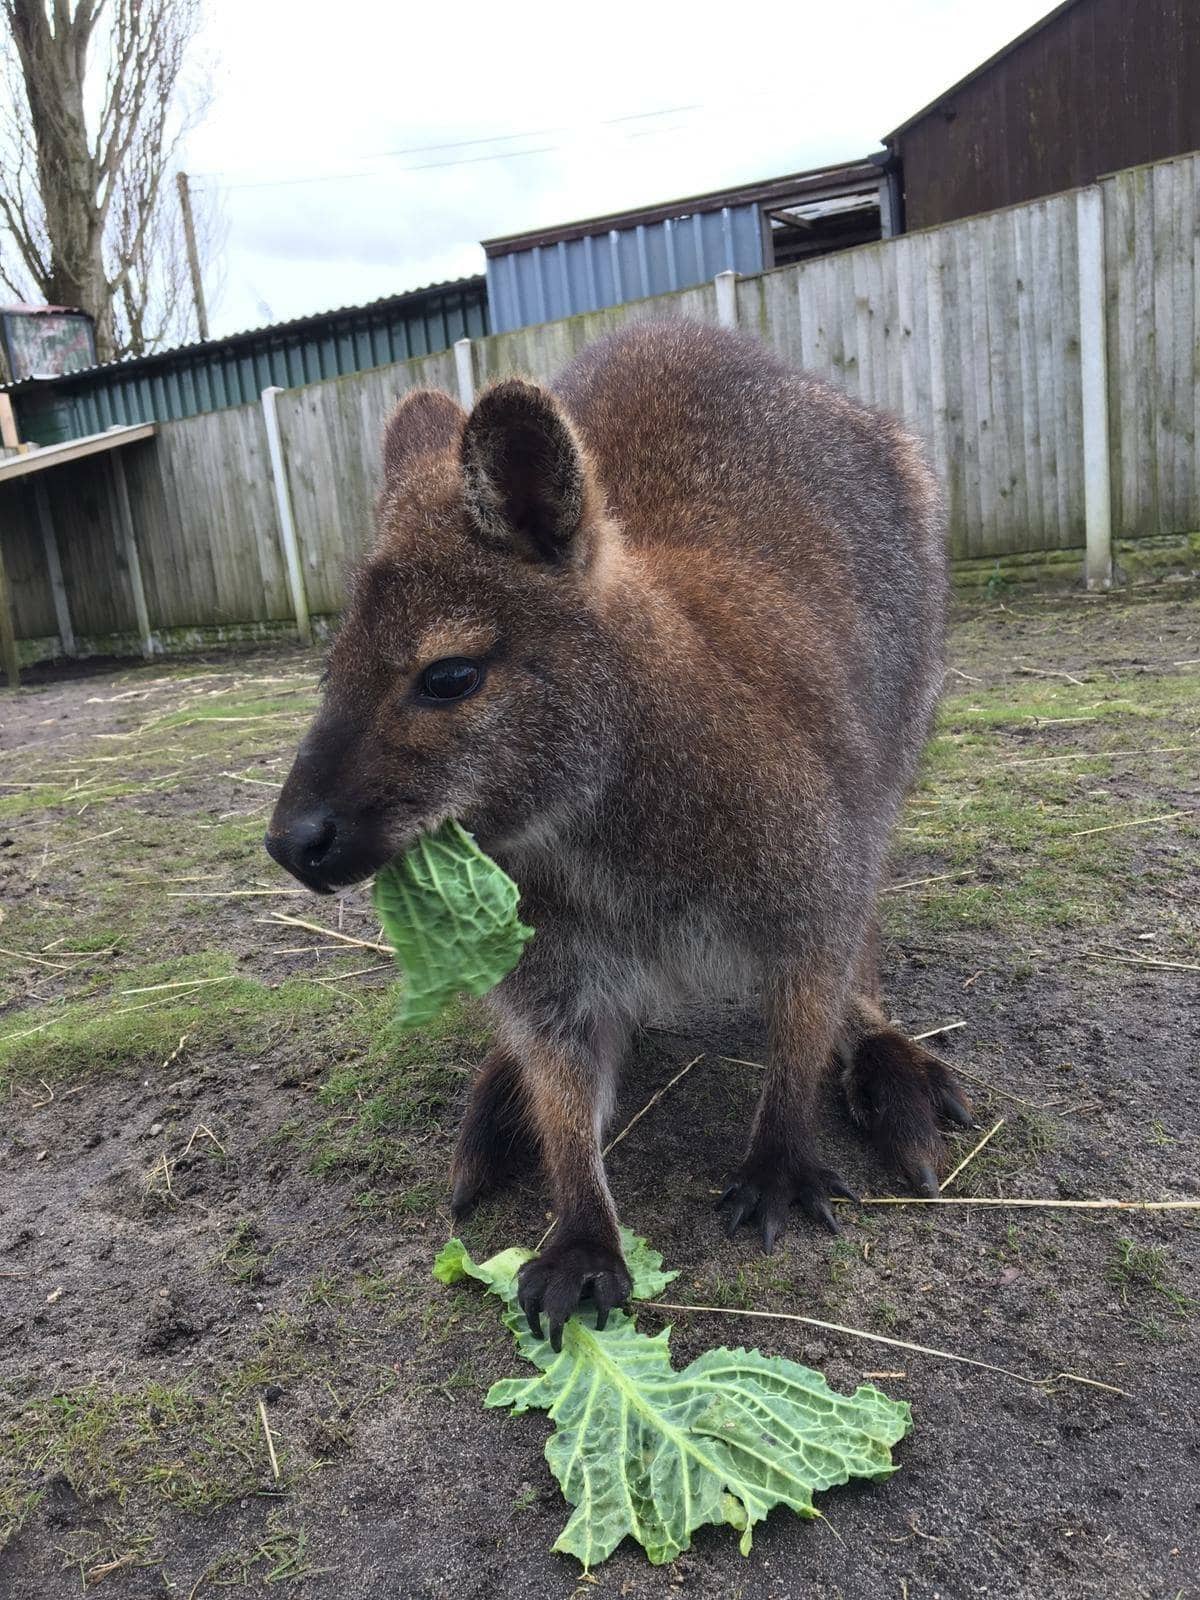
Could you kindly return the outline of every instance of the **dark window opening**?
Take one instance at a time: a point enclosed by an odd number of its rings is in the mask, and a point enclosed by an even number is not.
[[[769,232],[769,266],[779,267],[824,254],[879,240],[882,236],[881,217],[878,191],[873,189],[869,192],[837,195],[774,206],[764,213]]]

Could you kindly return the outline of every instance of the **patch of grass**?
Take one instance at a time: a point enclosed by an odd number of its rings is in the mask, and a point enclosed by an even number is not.
[[[78,1569],[81,1592],[119,1574],[160,1565],[162,1559],[156,1549],[154,1534],[140,1529],[124,1516],[103,1516],[101,1528],[77,1528],[68,1530],[66,1539],[59,1547],[64,1567],[73,1566]]]
[[[771,1257],[759,1255],[739,1264],[734,1271],[717,1269],[711,1277],[699,1281],[696,1285],[697,1293],[708,1298],[708,1303],[736,1309],[761,1309],[780,1297],[794,1297],[796,1290],[795,1272],[789,1271],[786,1249]]]
[[[243,1356],[212,1371],[192,1374],[177,1383],[151,1382],[131,1387],[100,1381],[57,1394],[10,1398],[0,1410],[0,1550],[13,1537],[46,1494],[63,1481],[85,1505],[123,1514],[113,1560],[132,1548],[135,1529],[142,1540],[156,1539],[159,1519],[170,1510],[202,1516],[232,1502],[293,1492],[338,1440],[342,1449],[351,1441],[358,1415],[399,1382],[395,1372],[368,1359],[369,1331],[388,1329],[390,1316],[365,1299],[357,1303],[368,1320],[352,1329],[320,1312],[300,1318],[283,1312],[261,1319]],[[329,1419],[309,1411],[310,1429],[274,1432],[282,1479],[273,1476],[258,1414],[258,1397],[273,1383],[293,1392],[319,1370],[334,1405]],[[88,1566],[102,1564],[104,1557],[91,1548],[85,1555]],[[336,1378],[342,1395],[333,1390],[329,1379]]]
[[[458,1393],[479,1392],[487,1387],[487,1380],[484,1379],[474,1361],[466,1360],[458,1365],[443,1381],[439,1388],[451,1399]]]
[[[257,722],[274,721],[303,723],[316,705],[315,693],[288,697],[266,694],[233,698],[214,698],[206,702],[196,702],[166,713],[158,719],[156,726],[161,729],[193,728],[210,724],[222,729],[235,725],[249,725]]]
[[[236,1223],[229,1238],[219,1253],[218,1260],[225,1273],[237,1284],[251,1285],[261,1281],[273,1251],[260,1248],[259,1230],[252,1221],[242,1219]]]
[[[112,800],[138,792],[144,785],[135,781],[106,777],[82,787],[70,782],[34,781],[39,786],[14,793],[0,793],[0,823],[21,819],[30,812],[49,813],[61,812],[70,817],[76,816],[84,805],[91,807],[101,806]]]
[[[40,1484],[60,1473],[78,1497],[89,1504],[108,1499],[123,1507],[134,1493],[145,1489],[150,1498],[191,1512],[202,1512],[267,1489],[271,1475],[255,1412],[250,1407],[230,1408],[220,1396],[153,1382],[129,1391],[98,1384],[32,1402],[1,1426],[0,1446],[0,1532],[11,1536],[41,1496]]]
[[[369,1303],[377,1305],[386,1305],[395,1299],[399,1291],[393,1278],[384,1272],[359,1274],[355,1280],[355,1287],[363,1299]]]
[[[1161,1343],[1170,1342],[1171,1334],[1168,1328],[1156,1318],[1148,1316],[1138,1320],[1135,1325],[1139,1337],[1146,1343]]]
[[[965,1196],[995,1195],[1011,1188],[1013,1180],[1031,1175],[1045,1156],[1058,1148],[1062,1137],[1059,1125],[1052,1117],[1035,1107],[1010,1107],[1005,1110],[1005,1125],[964,1170],[956,1185],[956,1190]]]
[[[418,1035],[400,1034],[393,1024],[394,1001],[385,995],[369,997],[372,1020],[370,1048],[332,1068],[318,1094],[319,1103],[334,1114],[297,1135],[315,1173],[330,1175],[351,1174],[371,1181],[386,1177],[411,1180],[417,1168],[411,1140],[439,1120],[448,1103],[458,1095],[484,1040],[476,1028],[457,1010],[446,1013],[438,1022]],[[401,1193],[390,1193],[373,1182],[355,1198],[363,1210],[424,1209],[430,1199],[430,1184],[421,1181]]]
[[[306,1287],[305,1294],[306,1302],[312,1305],[319,1305],[331,1310],[345,1304],[352,1298],[349,1290],[331,1274],[323,1271],[317,1273]]]
[[[309,1559],[309,1535],[282,1510],[274,1510],[269,1514],[264,1531],[257,1539],[234,1552],[221,1555],[205,1569],[193,1592],[198,1592],[204,1584],[218,1588],[246,1590],[268,1584],[297,1582],[335,1569],[314,1566]]]
[[[1002,1261],[1015,1261],[1021,1257],[1022,1241],[1021,1231],[1015,1222],[1008,1222],[1005,1228],[1004,1242],[996,1248],[996,1254]]]
[[[102,969],[83,982],[79,997],[24,1009],[0,1037],[0,1093],[6,1079],[19,1082],[41,1079],[52,1081],[101,1069],[143,1070],[162,1063],[185,1034],[193,1051],[227,1049],[241,1058],[263,1048],[273,1034],[319,1024],[324,1038],[349,1033],[361,1042],[364,1034],[346,997],[325,986],[292,977],[274,986],[235,973],[230,953],[212,950],[124,969],[117,978]]]
[[[1150,1296],[1157,1295],[1167,1302],[1178,1317],[1189,1318],[1200,1307],[1200,1303],[1176,1288],[1172,1282],[1172,1268],[1166,1251],[1162,1246],[1141,1245],[1127,1237],[1120,1237],[1116,1242],[1106,1273],[1107,1280],[1119,1289],[1122,1304],[1129,1308],[1132,1298],[1144,1302]],[[1147,1318],[1145,1325],[1152,1325],[1154,1318]]]
[[[1164,795],[1157,809],[1172,812],[1181,776],[1194,771],[1195,749],[1149,757],[1143,763],[1109,759],[1105,751],[1189,745],[1195,732],[1194,679],[1147,676],[1058,684],[1033,676],[992,686],[964,685],[948,694],[895,843],[904,860],[921,862],[921,870],[897,872],[904,877],[959,871],[970,876],[906,891],[883,901],[889,929],[898,938],[915,926],[934,931],[981,928],[1002,931],[1101,927],[1116,920],[1127,898],[1128,877],[1146,840],[1140,829],[1109,828],[1154,813],[1156,784]],[[1200,816],[1180,819],[1155,833],[1200,838]],[[1128,802],[1121,779],[1137,774],[1137,799]],[[1106,828],[1105,833],[1080,835],[1087,828]]]
[[[829,1278],[831,1287],[836,1290],[846,1287],[855,1270],[863,1264],[864,1258],[861,1245],[853,1238],[844,1233],[832,1240],[828,1253]]]

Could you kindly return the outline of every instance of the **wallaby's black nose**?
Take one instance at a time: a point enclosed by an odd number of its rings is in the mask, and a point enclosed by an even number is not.
[[[337,825],[333,814],[326,810],[318,810],[301,816],[290,823],[285,830],[268,832],[265,843],[268,853],[283,867],[302,878],[318,870],[329,855],[337,838]]]

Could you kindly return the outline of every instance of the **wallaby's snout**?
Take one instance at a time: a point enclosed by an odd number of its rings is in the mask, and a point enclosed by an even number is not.
[[[390,809],[386,827],[378,807],[360,802],[354,784],[344,781],[351,754],[340,747],[331,750],[319,736],[320,721],[303,745],[281,790],[263,843],[274,860],[315,893],[330,893],[366,879],[397,852],[397,807]]]
[[[312,889],[326,893],[331,886],[327,880],[327,869],[332,857],[336,862],[339,831],[337,818],[329,807],[318,807],[280,822],[274,819],[265,837],[265,847],[274,860]]]
[[[290,804],[281,796],[264,839],[265,847],[272,858],[312,891],[326,894],[364,880],[391,858],[392,851],[366,819],[336,810],[328,801]]]
[[[266,838],[267,854],[299,878],[319,872],[338,839],[338,821],[327,806],[319,806],[315,811],[304,811],[293,821],[268,833]]]

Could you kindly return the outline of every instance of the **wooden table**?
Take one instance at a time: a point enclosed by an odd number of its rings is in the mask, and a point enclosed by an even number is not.
[[[112,427],[104,432],[4,457],[0,462],[0,485],[95,455],[105,455],[110,474],[121,542],[128,567],[143,654],[150,655],[153,645],[121,448],[155,436],[155,424]],[[45,483],[34,479],[34,497],[51,583],[59,632],[64,655],[76,654],[75,638]],[[3,530],[0,526],[0,655],[10,689],[19,687],[19,661],[10,590],[3,555]]]

